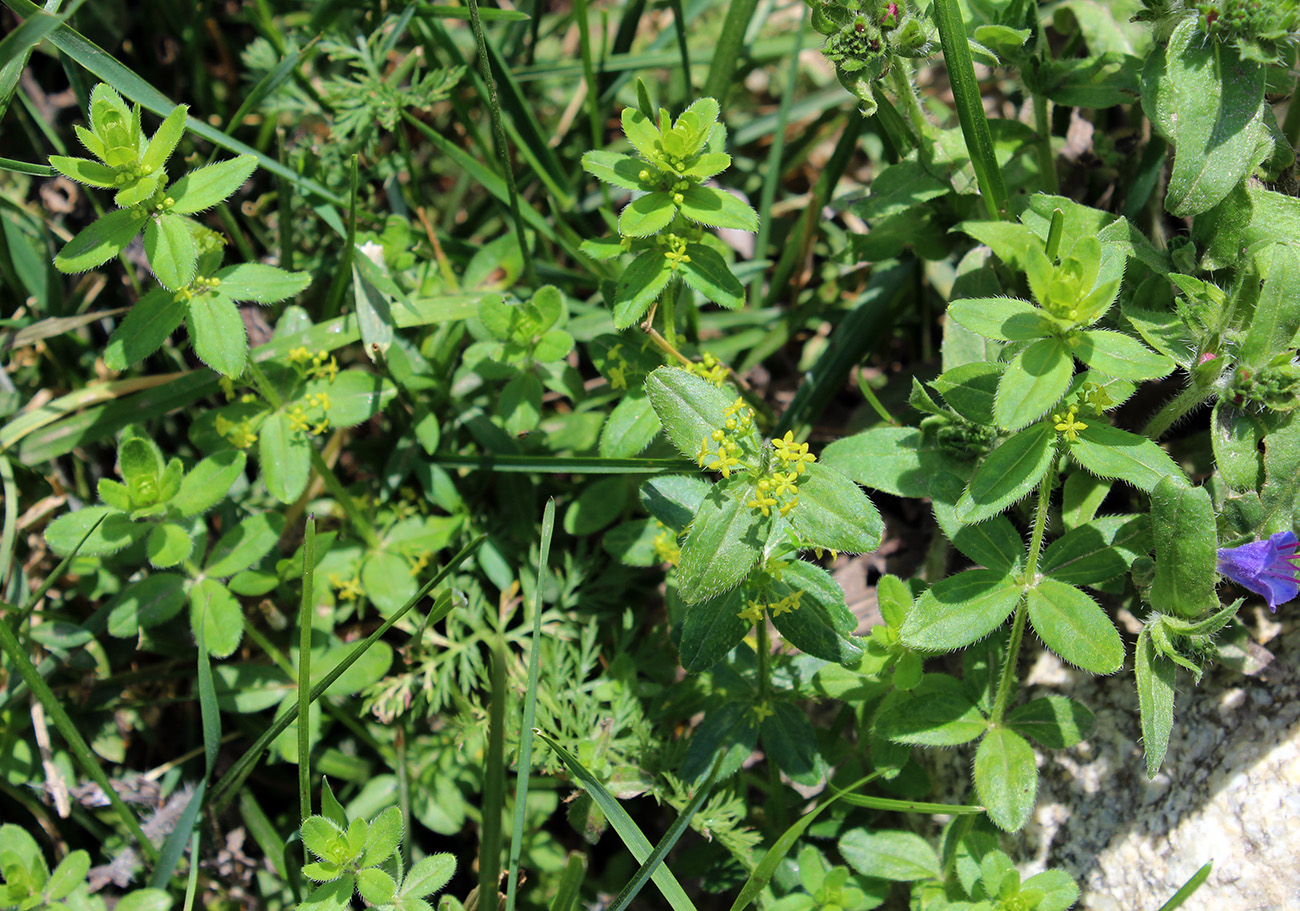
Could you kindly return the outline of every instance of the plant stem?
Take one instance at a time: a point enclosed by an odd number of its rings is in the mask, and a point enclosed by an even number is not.
[[[1040,484],[1034,525],[1031,536],[1024,576],[1025,591],[1022,595],[1016,609],[1006,655],[993,706],[989,717],[990,725],[1000,725],[1005,712],[1016,676],[1019,650],[1022,644],[1024,628],[1027,616],[1027,603],[1028,591],[1036,582],[1037,566],[1046,527],[1051,497],[1057,473],[1055,456],[1052,465]]]
[[[1142,431],[1143,435],[1153,440],[1157,440],[1176,422],[1215,395],[1213,384],[1202,384],[1194,382],[1162,407],[1148,422]]]

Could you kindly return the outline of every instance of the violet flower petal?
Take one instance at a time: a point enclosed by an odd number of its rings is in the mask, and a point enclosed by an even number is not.
[[[1296,598],[1300,591],[1296,562],[1300,560],[1297,550],[1300,541],[1292,530],[1273,534],[1266,540],[1230,548],[1218,549],[1218,571],[1237,584],[1264,597],[1273,612],[1278,605]]]

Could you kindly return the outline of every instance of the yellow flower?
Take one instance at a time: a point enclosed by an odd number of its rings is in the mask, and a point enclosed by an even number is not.
[[[800,601],[802,594],[802,590],[794,590],[786,597],[772,606],[772,610],[773,616],[779,616],[785,613],[796,611],[801,606]]]
[[[1055,430],[1064,434],[1068,442],[1075,442],[1079,431],[1087,428],[1087,424],[1076,419],[1077,406],[1071,405],[1065,415],[1053,414],[1053,420],[1055,424]]]
[[[744,621],[751,623],[758,623],[763,619],[764,609],[758,602],[751,600],[747,602],[746,607],[739,612],[737,616]]]
[[[752,708],[753,714],[760,723],[774,714],[774,710],[766,700],[755,704]]]

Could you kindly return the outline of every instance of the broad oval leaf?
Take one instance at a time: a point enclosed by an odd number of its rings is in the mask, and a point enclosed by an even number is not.
[[[105,214],[79,233],[63,247],[55,257],[54,264],[59,271],[66,273],[78,273],[90,270],[106,262],[126,248],[145,225],[147,215],[141,208],[118,209]]]
[[[961,682],[945,674],[925,675],[910,692],[898,694],[884,705],[874,721],[873,732],[897,743],[932,746],[955,746],[975,740],[988,730],[988,722]]]
[[[191,221],[175,215],[163,214],[146,220],[144,235],[145,252],[151,269],[161,284],[172,291],[178,291],[189,285],[195,278],[198,256],[198,247],[190,227]]]
[[[1004,622],[1014,611],[1023,593],[1023,586],[1011,575],[1001,571],[986,569],[965,571],[941,580],[924,593],[909,614],[901,630],[902,641],[910,648],[939,652],[951,651],[968,645],[989,634]]]
[[[1040,418],[1058,403],[1069,387],[1074,371],[1074,360],[1067,346],[1058,338],[1039,339],[1014,357],[999,382],[995,399],[994,413],[998,425],[1007,430],[1017,430]]]
[[[1144,491],[1150,492],[1162,478],[1173,476],[1176,483],[1186,485],[1186,478],[1182,471],[1159,445],[1144,437],[1118,429],[1097,419],[1090,419],[1069,448],[1071,456],[1086,470],[1099,477],[1123,480]]]
[[[305,290],[313,278],[309,272],[290,272],[273,266],[257,263],[244,263],[220,270],[214,276],[220,280],[220,290],[223,295],[236,302],[250,301],[262,304],[276,303],[293,297]]]
[[[849,865],[859,873],[872,878],[905,882],[942,878],[942,872],[939,858],[931,844],[912,832],[870,830],[858,828],[845,833],[839,840],[839,851]]]
[[[171,573],[156,573],[129,585],[112,600],[107,625],[109,635],[119,638],[129,638],[137,636],[141,630],[156,626],[170,619],[178,613],[185,604],[184,580],[181,576]]]
[[[680,206],[682,213],[689,219],[712,227],[754,232],[758,231],[758,215],[750,206],[725,190],[697,185],[689,187],[682,191],[683,200]]]
[[[612,302],[614,310],[613,317],[615,326],[620,329],[628,328],[639,320],[668,284],[673,274],[668,262],[659,250],[649,250],[641,254],[625,269],[615,285],[614,297]]]
[[[1051,578],[1043,578],[1028,592],[1027,599],[1029,618],[1039,636],[1050,649],[1067,662],[1096,674],[1109,674],[1118,670],[1123,663],[1125,651],[1121,637],[1106,613],[1086,594],[1075,587]]]
[[[884,526],[879,512],[860,488],[837,470],[821,464],[815,464],[809,467],[798,483],[798,502],[788,513],[787,518],[796,531],[815,546],[850,553],[871,552],[879,546]]]
[[[176,299],[174,294],[164,289],[155,288],[143,295],[132,307],[124,319],[113,332],[104,351],[105,367],[120,371],[139,362],[162,346],[185,319],[188,309],[187,303]]]
[[[248,346],[244,324],[237,305],[222,295],[212,291],[191,297],[186,322],[194,352],[205,364],[225,376],[236,378],[243,372]]]
[[[1038,781],[1038,774],[1033,749],[1023,737],[1006,728],[994,728],[988,732],[976,752],[973,770],[973,776],[976,792],[991,821],[1001,829],[1008,832],[1017,832],[1028,822],[1034,806]]]
[[[282,503],[292,503],[305,489],[310,475],[311,467],[310,444],[304,434],[291,428],[287,415],[281,411],[268,416],[261,426],[258,442],[262,476],[269,492]]]
[[[736,586],[748,575],[760,557],[770,521],[745,504],[753,495],[753,484],[743,478],[735,478],[730,481],[716,484],[704,498],[683,542],[678,570],[679,593],[687,603],[696,602]]]
[[[743,589],[738,588],[699,602],[688,607],[682,624],[679,651],[681,663],[688,673],[699,673],[707,670],[726,657],[753,627],[752,623],[739,617],[739,613],[745,608],[745,594]]]
[[[220,658],[228,656],[234,652],[242,638],[244,620],[240,604],[224,585],[214,579],[205,577],[198,580],[189,592],[191,626],[197,633],[201,624],[207,650],[212,656]]]

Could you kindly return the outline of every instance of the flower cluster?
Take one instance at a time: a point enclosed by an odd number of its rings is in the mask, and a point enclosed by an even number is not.
[[[720,388],[724,385],[728,374],[728,368],[712,354],[706,352],[698,363],[692,363],[685,368],[689,372],[703,379]]]
[[[771,440],[779,464],[769,475],[759,480],[753,497],[745,505],[767,517],[775,508],[783,518],[798,504],[797,487],[800,477],[805,471],[808,465],[816,461],[816,456],[810,453],[806,443],[795,443],[791,432],[787,431],[783,438]]]
[[[339,370],[336,359],[324,349],[318,351],[313,354],[304,345],[290,351],[288,357],[290,362],[301,375],[317,379],[323,379],[331,382],[337,377]]]
[[[696,458],[700,467],[719,472],[725,478],[729,478],[733,470],[739,467],[744,450],[738,439],[753,426],[754,412],[744,402],[742,398],[738,398],[724,411],[725,419],[723,427],[715,429],[710,435],[703,437]]]
[[[753,599],[747,601],[746,605],[737,615],[740,619],[750,623],[758,623],[763,619],[765,610],[769,611],[775,617],[798,610],[803,592],[799,590],[793,590],[785,597],[775,602],[760,601]]]
[[[254,429],[250,418],[246,416],[237,421],[231,421],[223,415],[218,415],[215,420],[215,431],[238,449],[247,449],[257,442],[258,436]]]
[[[656,534],[652,542],[653,551],[656,558],[662,563],[676,566],[680,560],[681,552],[677,535],[667,526],[656,520],[660,530]]]

